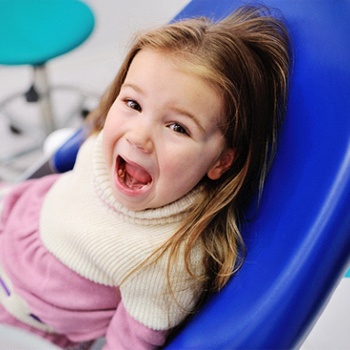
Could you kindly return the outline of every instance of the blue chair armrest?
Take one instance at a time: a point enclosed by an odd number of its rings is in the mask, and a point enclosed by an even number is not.
[[[87,130],[83,128],[80,128],[60,147],[58,149],[53,155],[50,161],[53,171],[58,173],[62,173],[73,169],[79,149],[81,145],[87,137]]]

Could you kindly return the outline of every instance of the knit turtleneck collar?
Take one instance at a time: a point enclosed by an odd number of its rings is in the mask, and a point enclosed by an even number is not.
[[[118,202],[113,195],[110,180],[102,150],[103,150],[102,146],[103,130],[98,136],[94,145],[92,161],[93,165],[93,173],[94,189],[100,199],[115,212],[122,215],[125,220],[136,222],[140,224],[147,225],[159,224],[177,222],[181,221],[192,204],[198,199],[201,194],[200,189],[195,189],[185,196],[174,202],[160,208],[137,211],[130,210]]]

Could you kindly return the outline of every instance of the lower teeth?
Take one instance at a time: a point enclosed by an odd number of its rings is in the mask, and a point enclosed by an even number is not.
[[[143,184],[139,184],[132,178],[131,180],[127,175],[127,178],[125,182],[125,183],[129,188],[134,189],[139,189],[143,188],[144,185]]]
[[[118,172],[118,176],[122,183],[123,183],[128,187],[132,189],[140,189],[147,185],[148,184],[139,184],[134,178],[129,176],[124,169],[119,169]]]

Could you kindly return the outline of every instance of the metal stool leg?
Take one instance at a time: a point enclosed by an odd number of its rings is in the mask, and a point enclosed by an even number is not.
[[[33,80],[34,88],[37,92],[39,97],[39,101],[38,101],[40,108],[41,112],[42,124],[45,135],[47,136],[55,130],[55,121],[52,104],[52,100],[50,91],[50,87],[48,79],[48,76],[45,63],[41,65],[34,66],[34,76]]]

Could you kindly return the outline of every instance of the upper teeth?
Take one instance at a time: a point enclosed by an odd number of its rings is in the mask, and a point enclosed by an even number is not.
[[[123,169],[119,169],[118,172],[118,174],[120,178],[124,178],[125,176],[125,171]]]

